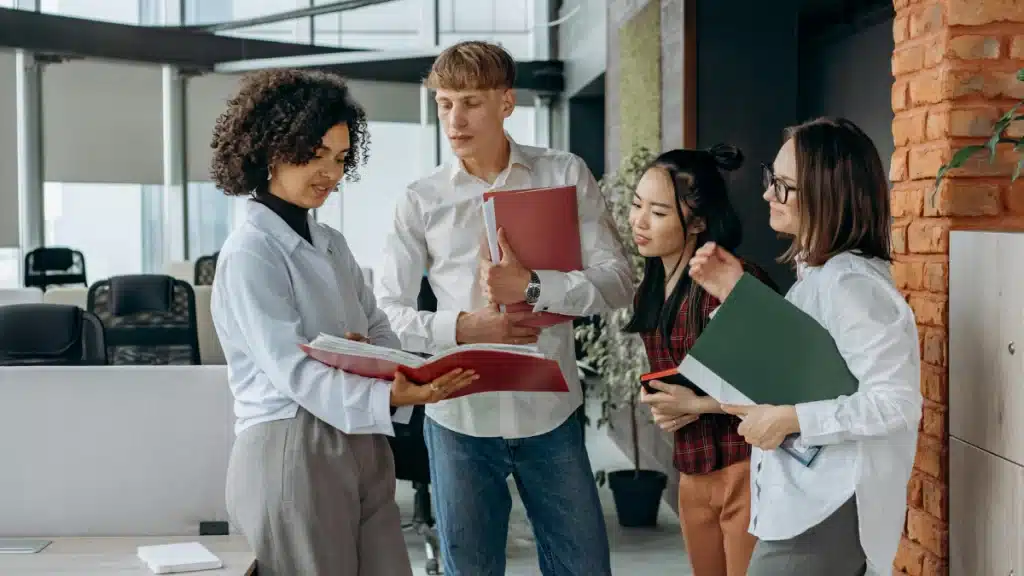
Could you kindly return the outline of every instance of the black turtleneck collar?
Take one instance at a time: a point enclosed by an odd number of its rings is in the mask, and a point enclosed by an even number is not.
[[[269,208],[281,218],[298,234],[308,242],[312,244],[308,221],[308,209],[296,205],[268,192],[261,192],[253,196],[254,200]]]

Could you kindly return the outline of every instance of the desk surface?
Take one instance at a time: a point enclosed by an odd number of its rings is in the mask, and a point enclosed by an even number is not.
[[[100,538],[53,538],[51,544],[41,552],[34,554],[0,554],[0,574],[23,576],[49,575],[58,576],[145,576],[153,574],[137,555],[138,546],[194,541],[200,542],[221,559],[224,565],[223,569],[194,572],[197,576],[250,576],[254,574],[255,558],[242,536],[206,536],[202,537],[122,537]]]

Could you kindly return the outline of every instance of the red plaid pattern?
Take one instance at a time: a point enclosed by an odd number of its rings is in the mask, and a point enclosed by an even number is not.
[[[690,475],[705,474],[750,458],[751,448],[737,431],[740,420],[735,416],[720,414],[704,414],[696,421],[676,431],[673,462],[676,469],[682,473]],[[686,326],[690,294],[682,302],[668,342],[664,341],[659,330],[641,334],[648,356],[652,373],[676,367],[693,345],[699,334],[688,333]],[[703,318],[702,327],[707,324],[711,312],[719,305],[719,300],[700,290],[701,304],[699,309]],[[755,265],[744,261],[744,269],[777,291],[777,286],[764,271]]]

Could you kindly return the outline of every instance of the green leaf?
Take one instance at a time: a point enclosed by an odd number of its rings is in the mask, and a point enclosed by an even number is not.
[[[1018,71],[1017,76],[1017,80],[1020,81],[1024,82],[1024,69],[1022,69]]]
[[[1011,181],[1014,182],[1017,180],[1021,173],[1024,168],[1024,158],[1022,158],[1017,161],[1012,177]]]
[[[947,165],[943,167],[946,170],[939,170],[944,173],[947,170],[961,167],[965,164],[967,160],[980,151],[985,150],[987,146],[983,145],[971,145],[963,148],[955,153]]]

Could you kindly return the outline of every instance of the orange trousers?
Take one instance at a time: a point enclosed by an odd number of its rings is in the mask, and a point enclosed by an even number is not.
[[[750,461],[746,460],[703,475],[691,475],[681,474],[679,488],[679,511],[683,535],[690,560],[694,576],[745,576],[757,539],[748,532],[751,502],[750,485]]]

